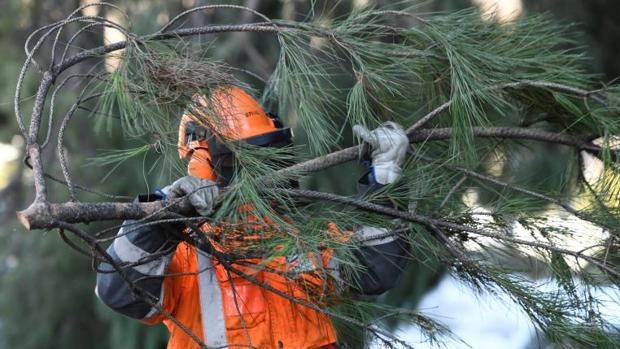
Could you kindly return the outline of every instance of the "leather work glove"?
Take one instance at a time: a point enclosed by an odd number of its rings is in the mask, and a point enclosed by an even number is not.
[[[177,180],[167,188],[167,195],[169,199],[181,198],[188,195],[187,199],[198,213],[202,216],[207,216],[213,211],[213,207],[216,199],[219,195],[219,190],[215,182],[208,180],[192,176],[186,176]]]
[[[372,163],[371,172],[376,182],[383,185],[393,183],[400,177],[401,171],[401,166],[404,161],[409,141],[407,136],[402,126],[395,122],[389,121],[383,123],[375,129],[370,132],[364,125],[355,125],[353,128],[353,133],[371,146],[372,149],[371,154]]]

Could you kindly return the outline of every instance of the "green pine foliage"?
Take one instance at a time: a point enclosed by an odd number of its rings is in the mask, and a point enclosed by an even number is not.
[[[279,28],[275,35],[280,49],[273,73],[262,86],[250,85],[251,76],[221,60],[213,59],[212,50],[219,42],[205,44],[174,35],[162,40],[156,35],[130,38],[119,67],[92,87],[91,93],[101,93],[91,115],[103,130],[115,123],[137,147],[100,153],[92,163],[116,167],[131,156],[158,157],[145,173],[164,169],[168,181],[183,174],[182,164],[175,158],[178,120],[185,110],[212,126],[211,132],[219,133],[224,124],[214,116],[218,106],[196,104],[196,94],[209,96],[222,85],[237,85],[274,104],[287,123],[305,132],[305,142],[281,149],[253,147],[219,135],[235,154],[236,175],[209,222],[238,232],[235,223],[254,215],[258,225],[270,227],[261,240],[254,240],[239,252],[258,254],[266,260],[283,256],[313,254],[332,249],[344,269],[341,288],[353,288],[360,269],[353,256],[358,246],[355,239],[343,240],[341,236],[363,225],[387,227],[400,231],[411,244],[411,262],[448,270],[482,293],[507,294],[551,341],[570,346],[612,348],[618,341],[586,290],[601,285],[619,286],[618,265],[619,172],[618,152],[607,147],[598,153],[609,174],[594,187],[583,180],[578,149],[569,146],[498,137],[478,137],[475,128],[516,127],[573,135],[581,140],[596,135],[608,140],[619,133],[620,92],[616,86],[599,88],[596,78],[585,71],[588,60],[570,37],[572,28],[555,23],[544,16],[531,15],[505,25],[486,20],[473,8],[448,14],[416,14],[416,3],[404,1],[405,10],[365,7],[329,21],[317,14],[302,22],[276,19],[256,26]],[[399,182],[386,186],[363,200],[447,223],[441,226],[360,209],[340,203],[295,197],[291,184],[306,174],[279,172],[295,162],[328,153],[354,141],[348,131],[355,123],[375,127],[385,121],[398,121],[407,128],[447,101],[451,105],[415,131],[449,127],[451,134],[443,140],[429,140],[413,145]],[[374,340],[397,347],[414,347],[373,330],[398,322],[416,323],[433,343],[440,343],[450,330],[431,318],[393,302],[381,305],[347,295],[326,300],[320,291],[307,289],[320,302],[332,305],[335,321],[352,330],[345,330],[343,339],[362,345]],[[605,247],[603,264],[592,263],[598,257],[562,247],[573,232],[547,216],[549,209],[559,210],[605,228],[605,234],[595,243]],[[558,285],[557,291],[544,291],[523,276],[524,270],[496,260],[498,254],[517,259],[532,252]],[[525,228],[532,240],[511,234],[516,223]],[[578,199],[589,203],[573,213],[565,209]],[[573,278],[582,279],[587,293],[577,290]],[[250,213],[236,209],[251,204]],[[561,163],[548,163],[554,156],[562,159]],[[484,215],[473,212],[484,207]]]

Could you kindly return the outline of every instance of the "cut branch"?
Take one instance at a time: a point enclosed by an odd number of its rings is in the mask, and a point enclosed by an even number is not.
[[[101,203],[48,203],[35,201],[28,209],[16,213],[20,221],[27,229],[42,229],[49,228],[53,219],[61,220],[70,223],[132,219],[139,219],[149,215],[156,211],[165,209],[166,203],[162,202],[140,203],[117,203],[113,202]],[[601,148],[573,136],[533,129],[525,128],[495,127],[497,128],[473,128],[472,133],[479,137],[518,139],[541,141],[572,146],[580,149],[599,152]],[[353,146],[279,170],[276,174],[292,174],[298,176],[302,176],[357,159],[361,150],[360,146]],[[450,139],[452,135],[452,129],[448,128],[418,130],[410,136],[410,142],[415,143],[436,140]],[[173,212],[181,213],[190,211],[174,205],[168,209]],[[267,187],[273,178],[277,176],[262,179]],[[157,218],[169,218],[163,214]],[[43,173],[40,180],[44,183]]]
[[[35,203],[25,210],[17,213],[19,221],[28,229],[57,228],[58,217],[62,217],[74,222],[85,222],[109,220],[150,218],[155,219],[178,218],[177,212],[186,214],[192,210],[182,202],[166,205],[165,200],[146,203],[71,203],[55,204]],[[399,218],[429,226],[441,227],[453,231],[466,232],[516,244],[544,249],[568,255],[588,261],[615,277],[620,279],[620,273],[605,263],[595,258],[579,252],[543,243],[516,238],[494,232],[484,230],[474,227],[432,218],[423,215],[402,211],[360,200],[329,193],[301,190],[291,190],[277,189],[288,195],[316,200],[325,200],[353,206],[363,210]]]
[[[17,212],[17,219],[28,229],[43,229],[56,227],[54,222],[59,220],[69,223],[86,223],[98,221],[137,219],[148,217],[155,219],[176,218],[177,216],[170,216],[171,212],[189,215],[192,211],[191,207],[182,201],[178,203],[171,203],[163,201],[155,201],[157,202],[137,203],[105,202],[97,203],[81,203],[77,202],[57,203],[35,202],[25,210]]]

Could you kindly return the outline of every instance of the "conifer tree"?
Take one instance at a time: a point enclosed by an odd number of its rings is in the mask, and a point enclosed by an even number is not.
[[[345,241],[325,232],[331,222],[344,231],[363,225],[388,227],[411,242],[411,261],[440,264],[472,288],[493,294],[505,293],[528,314],[534,323],[551,341],[573,347],[616,348],[619,337],[600,314],[598,300],[589,296],[589,289],[604,285],[618,286],[620,172],[618,150],[620,95],[619,86],[602,84],[584,70],[588,59],[573,47],[569,30],[541,16],[529,16],[505,25],[486,20],[474,9],[447,14],[419,14],[415,2],[404,2],[398,7],[362,7],[343,17],[326,20],[329,9],[314,9],[301,21],[271,18],[253,9],[236,5],[205,5],[179,13],[153,34],[134,33],[131,27],[101,17],[83,15],[82,9],[95,6],[122,11],[114,4],[102,3],[82,6],[62,20],[35,30],[25,43],[26,57],[16,88],[15,113],[34,175],[35,200],[17,216],[27,229],[57,229],[66,244],[96,261],[111,261],[104,248],[115,236],[119,224],[95,231],[82,223],[137,219],[139,225],[178,221],[192,230],[206,220],[213,224],[240,220],[239,206],[252,203],[253,215],[278,226],[279,232],[244,249],[267,259],[333,249],[351,284],[360,270],[353,256],[359,241]],[[144,166],[137,170],[157,183],[167,183],[184,174],[183,164],[176,158],[176,137],[180,115],[191,106],[194,94],[209,95],[219,85],[237,85],[250,92],[297,130],[297,144],[285,149],[256,147],[225,139],[235,154],[237,171],[211,217],[189,217],[182,201],[134,204],[128,197],[83,186],[72,174],[71,152],[62,140],[75,118],[89,118],[94,132],[122,132],[136,147],[101,152],[90,165],[119,167],[127,158],[142,157]],[[374,127],[387,120],[405,124],[411,145],[401,180],[365,197],[354,197],[349,187],[320,192],[316,184],[328,169],[358,160],[367,149],[350,135],[353,124]],[[290,300],[328,313],[346,333],[361,333],[364,342],[394,347],[414,348],[391,332],[383,321],[392,320],[417,324],[430,341],[438,343],[451,334],[445,326],[415,310],[381,304],[346,293],[315,303]],[[244,45],[235,32],[280,48],[268,77],[229,63],[213,51],[219,45]],[[557,291],[547,292],[526,279],[514,265],[498,263],[498,255],[519,258],[526,253],[547,269],[559,287]],[[88,48],[76,48],[71,43],[88,29],[109,27],[124,33],[125,41]],[[186,16],[207,11],[247,14],[248,23],[217,23],[193,26]],[[21,104],[24,77],[40,70],[40,83],[28,121]],[[64,87],[77,80],[82,92],[67,111],[53,108]],[[62,175],[49,174],[45,148],[54,147]],[[605,171],[594,177],[583,174],[584,160],[602,161]],[[51,182],[65,184],[67,197],[48,197],[47,188]],[[591,236],[578,236],[567,220],[591,224]],[[213,254],[237,274],[234,255]],[[208,248],[209,242],[196,233],[189,238],[200,248]],[[79,26],[68,42],[59,40],[62,30]],[[101,62],[88,72],[78,69],[87,59]],[[103,69],[111,55],[120,62],[115,69]],[[153,301],[153,297],[132,284],[135,295]],[[338,174],[352,184],[358,179],[343,170]],[[101,201],[84,201],[85,193],[100,195]],[[111,263],[121,275],[127,266]],[[575,278],[582,280],[585,290],[576,287]],[[300,180],[301,190],[289,184]],[[247,274],[247,280],[265,286]]]

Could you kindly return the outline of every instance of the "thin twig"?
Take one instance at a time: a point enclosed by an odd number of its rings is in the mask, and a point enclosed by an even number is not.
[[[452,196],[467,179],[468,177],[467,175],[463,175],[451,189],[444,198],[440,204],[438,208],[440,209],[444,207]]]
[[[68,82],[72,79],[79,78],[81,79],[86,78],[92,78],[101,76],[104,74],[97,74],[87,73],[85,74],[73,74],[68,76],[59,84],[55,87],[50,98],[50,105],[48,115],[48,131],[44,140],[41,146],[41,149],[45,149],[50,139],[52,129],[54,109],[55,109],[55,103],[56,95],[66,84]],[[91,70],[95,68],[93,67]]]
[[[62,120],[58,136],[57,147],[57,151],[62,172],[69,191],[71,201],[77,201],[75,193],[75,188],[70,175],[69,169],[65,155],[65,150],[63,145],[64,141],[64,134],[69,122],[80,104],[82,103],[82,98],[94,80],[92,79],[87,82],[87,83],[78,97],[78,100],[71,107]]]

